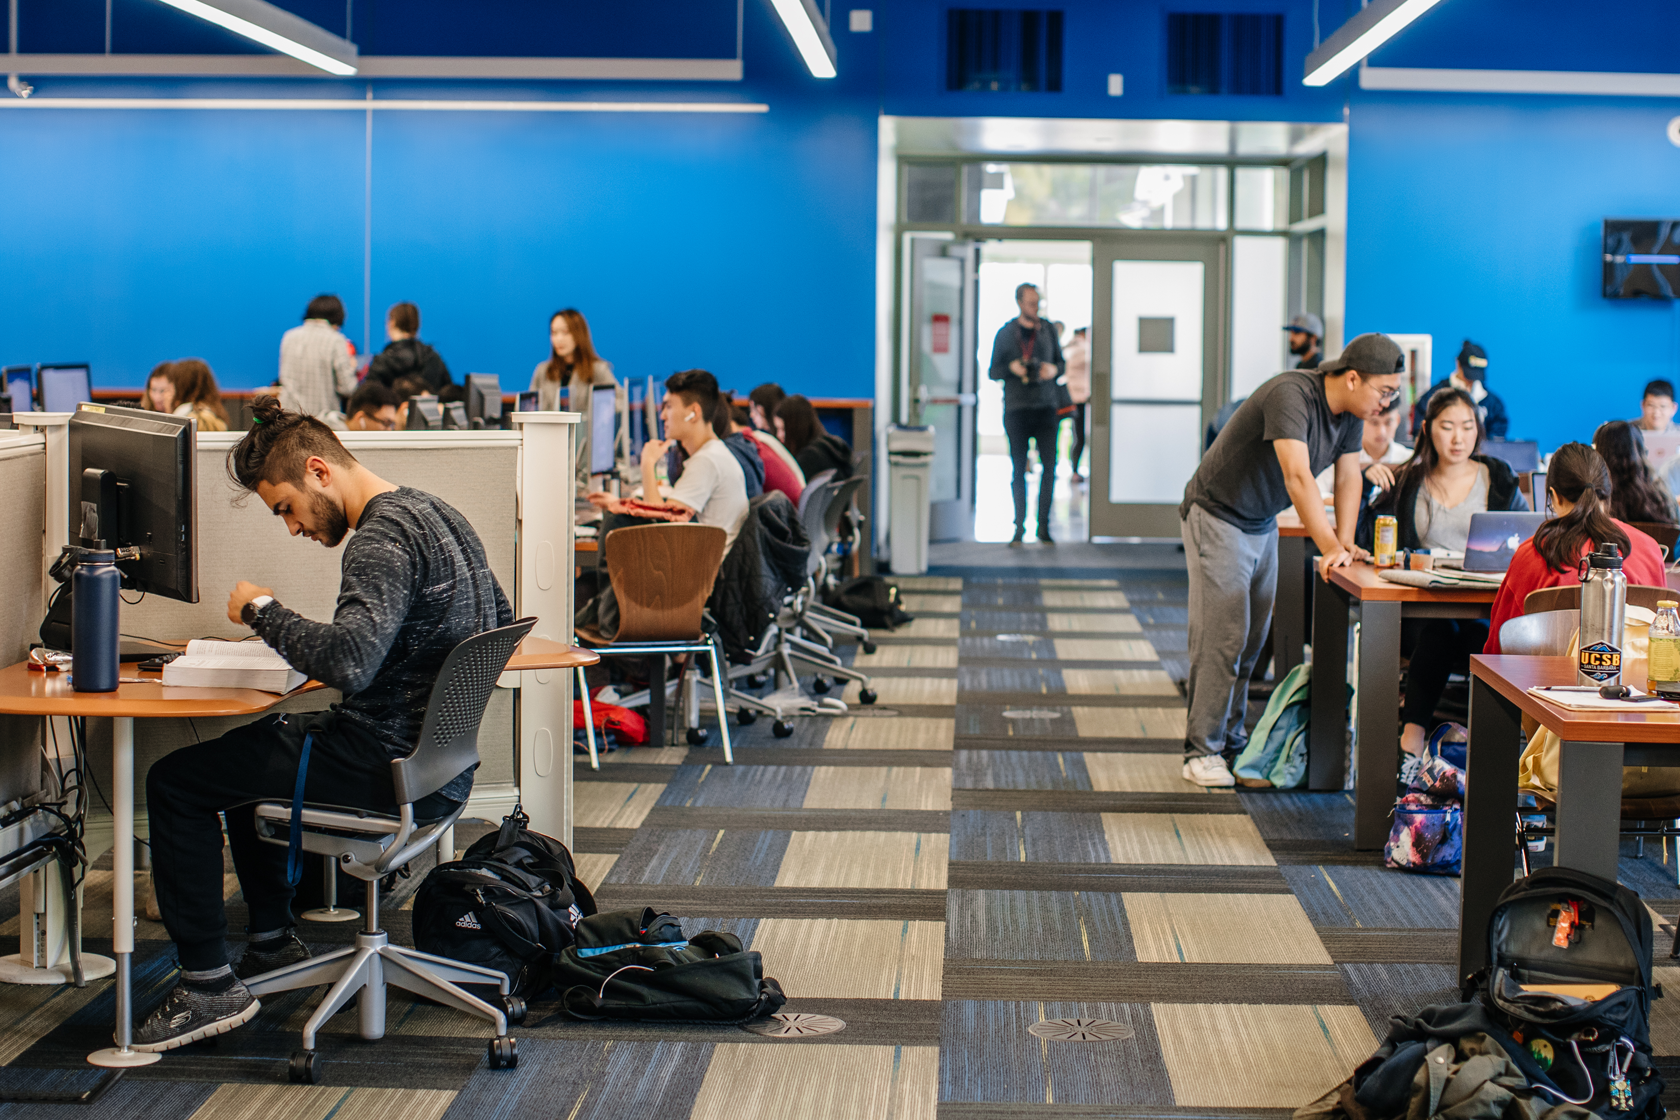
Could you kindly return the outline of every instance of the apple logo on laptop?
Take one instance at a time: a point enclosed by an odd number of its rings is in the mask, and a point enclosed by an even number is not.
[[[1507,539],[1504,546],[1509,550],[1514,552],[1519,547],[1522,542],[1521,536],[1516,533],[1512,533]]]

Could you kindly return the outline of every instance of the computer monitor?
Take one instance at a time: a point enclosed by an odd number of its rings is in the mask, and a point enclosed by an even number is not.
[[[138,559],[119,562],[125,588],[187,602],[197,602],[195,448],[196,422],[187,417],[84,404],[68,422],[69,511],[72,536],[104,541],[107,548],[137,547]]]
[[[442,413],[438,398],[434,394],[411,397],[407,403],[407,430],[437,430],[441,429]]]
[[[11,397],[13,411],[18,412],[35,411],[33,388],[33,367],[27,365],[0,367],[0,379],[4,379],[0,391]]]
[[[469,430],[471,426],[465,403],[457,401],[444,402],[439,405],[440,413],[440,426],[442,430]]]
[[[612,473],[616,463],[617,407],[617,386],[594,386],[591,400],[590,461],[589,473],[593,475]]]
[[[56,363],[39,365],[37,373],[42,411],[50,413],[63,412],[74,413],[80,404],[92,399],[90,368],[87,363]]]
[[[536,391],[527,391],[518,393],[517,398],[516,410],[520,412],[534,412],[540,410],[540,394]]]
[[[1481,454],[1504,460],[1515,473],[1530,472],[1540,468],[1540,459],[1537,441],[1524,440],[1512,441],[1488,438],[1483,440],[1479,449]]]
[[[480,420],[485,428],[500,427],[502,415],[502,393],[497,375],[476,373],[466,375],[465,384],[467,391],[466,411],[469,420]]]

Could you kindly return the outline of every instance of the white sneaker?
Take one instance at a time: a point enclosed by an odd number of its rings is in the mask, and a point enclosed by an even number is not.
[[[1229,770],[1223,757],[1219,755],[1194,756],[1183,764],[1182,775],[1184,779],[1200,786],[1209,787],[1234,787],[1236,780]]]

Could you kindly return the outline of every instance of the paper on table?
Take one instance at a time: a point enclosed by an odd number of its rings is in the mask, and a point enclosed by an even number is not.
[[[1622,712],[1667,711],[1680,710],[1680,705],[1667,701],[1644,701],[1630,704],[1630,700],[1648,695],[1632,688],[1629,699],[1608,699],[1591,692],[1564,691],[1554,687],[1538,686],[1526,690],[1531,694],[1558,706],[1573,710]]]
[[[290,666],[276,651],[259,641],[236,642],[212,640],[194,640],[189,643],[183,656],[166,664],[163,670],[163,682],[165,686],[246,688],[286,694],[305,683],[308,677]]]

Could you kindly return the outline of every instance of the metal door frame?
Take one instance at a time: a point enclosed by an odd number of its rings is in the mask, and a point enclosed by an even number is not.
[[[1201,261],[1204,265],[1202,423],[1204,427],[1229,396],[1230,261],[1233,231],[1123,231],[1106,230],[1092,237],[1093,299],[1091,341],[1092,408],[1090,450],[1089,522],[1092,541],[1180,539],[1177,505],[1109,502],[1111,394],[1113,263],[1120,260]]]
[[[902,302],[899,324],[900,363],[894,416],[900,424],[922,424],[922,408],[928,405],[955,406],[957,415],[957,497],[931,504],[929,526],[931,541],[972,539],[976,486],[978,375],[976,355],[977,248],[974,242],[942,231],[907,232],[900,238]],[[918,392],[923,386],[911,387],[917,343],[915,333],[919,325],[916,280],[916,254],[910,250],[915,237],[942,245],[941,256],[962,261],[963,278],[960,295],[960,322],[950,341],[958,357],[956,396],[938,399]]]

